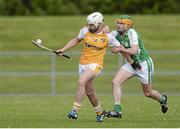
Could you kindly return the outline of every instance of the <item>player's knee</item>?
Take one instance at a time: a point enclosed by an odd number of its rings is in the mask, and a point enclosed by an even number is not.
[[[151,97],[151,92],[147,92],[149,91],[145,92],[144,91],[144,95],[147,97]]]
[[[78,83],[79,86],[85,86],[85,83],[87,83],[83,80],[79,80]]]
[[[85,92],[87,96],[92,96],[93,95],[93,91],[89,90],[86,90]]]
[[[117,79],[113,79],[112,81],[112,85],[115,86],[119,86],[120,84],[120,83]]]

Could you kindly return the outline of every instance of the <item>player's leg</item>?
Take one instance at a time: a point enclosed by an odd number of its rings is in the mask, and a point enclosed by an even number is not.
[[[153,89],[152,88],[152,82],[154,73],[154,69],[153,62],[151,58],[148,59],[141,64],[142,70],[142,71],[136,73],[139,75],[140,82],[141,80],[141,84],[143,91],[144,95],[147,97],[149,97],[160,102],[162,111],[164,113],[166,113],[168,109],[167,102],[167,97],[166,95],[162,95],[157,91]]]
[[[143,91],[145,96],[148,97],[152,98],[153,99],[158,101],[161,105],[161,109],[163,113],[166,113],[168,109],[167,100],[167,96],[166,95],[162,95],[157,91],[152,89],[152,83],[148,83],[150,84],[141,84],[142,86]]]
[[[157,91],[152,89],[152,83],[148,83],[150,84],[141,84],[142,86],[143,92],[146,97],[149,97],[155,100],[159,101],[161,97],[160,93]]]
[[[103,120],[104,115],[102,111],[101,106],[98,100],[93,87],[93,79],[90,80],[86,83],[86,87],[85,88],[86,94],[88,97],[93,107],[95,112],[96,112],[97,115],[96,120],[98,122],[102,122]]]
[[[78,85],[76,93],[75,101],[74,101],[72,110],[68,115],[67,114],[68,118],[73,119],[77,119],[77,112],[80,110],[81,104],[83,100],[85,93],[85,86],[88,81],[96,76],[95,71],[94,73],[91,69],[87,69],[82,73],[81,73],[78,81]]]
[[[99,103],[94,90],[93,85],[93,79],[89,80],[86,84],[85,89],[86,94],[88,97],[93,107],[98,107]]]
[[[114,78],[112,82],[112,89],[114,100],[114,110],[109,112],[108,113],[108,117],[111,117],[120,118],[122,113],[121,101],[122,91],[122,84],[127,80],[133,76],[133,73],[130,72],[122,68],[118,71],[118,72]]]

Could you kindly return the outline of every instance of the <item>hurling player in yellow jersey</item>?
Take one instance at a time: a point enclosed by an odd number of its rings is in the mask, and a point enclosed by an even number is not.
[[[98,122],[102,122],[103,120],[104,115],[102,112],[101,106],[95,94],[93,86],[93,79],[100,73],[103,68],[103,61],[106,50],[108,46],[115,47],[121,46],[120,45],[120,43],[116,40],[114,36],[107,33],[109,31],[108,27],[104,23],[104,19],[102,14],[98,12],[94,12],[87,17],[87,25],[81,29],[77,37],[76,37],[66,44],[62,49],[58,49],[57,52],[62,53],[73,47],[79,43],[82,42],[83,48],[81,54],[79,65],[79,77],[77,90],[75,100],[73,104],[72,110],[67,116],[68,118],[73,119],[77,119],[78,117],[78,111],[80,110],[81,104],[86,93],[97,115],[96,117],[96,121]]]

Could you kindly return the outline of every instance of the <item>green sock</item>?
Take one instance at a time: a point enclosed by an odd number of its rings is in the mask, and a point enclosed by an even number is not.
[[[120,104],[115,104],[114,107],[114,111],[119,112],[121,112],[122,109]]]

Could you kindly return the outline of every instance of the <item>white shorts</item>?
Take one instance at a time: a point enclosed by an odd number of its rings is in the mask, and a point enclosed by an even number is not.
[[[146,84],[148,84],[152,82],[153,81],[154,71],[154,67],[153,62],[151,58],[148,59],[140,63],[141,67],[141,70],[134,70],[130,64],[128,62],[121,67],[123,69],[133,74],[135,75],[133,76],[137,76],[141,83]]]
[[[92,64],[85,64],[87,65],[79,64],[79,74],[82,74],[86,69],[90,69],[94,71],[96,74],[97,75],[99,75],[101,72],[103,68],[101,68],[103,67],[95,63],[90,63]]]

